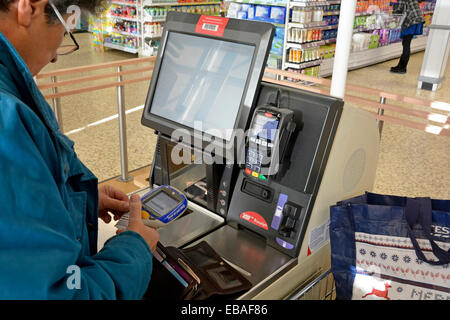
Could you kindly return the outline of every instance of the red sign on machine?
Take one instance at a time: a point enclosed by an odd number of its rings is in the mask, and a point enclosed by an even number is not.
[[[226,26],[228,24],[229,18],[227,18],[212,16],[201,15],[197,24],[196,28],[196,32],[215,36],[222,37]]]
[[[268,230],[268,225],[264,218],[259,214],[255,212],[251,211],[247,211],[240,214],[240,218],[249,222],[253,224],[266,230]]]

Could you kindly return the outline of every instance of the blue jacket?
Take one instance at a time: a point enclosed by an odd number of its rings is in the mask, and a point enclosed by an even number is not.
[[[147,289],[152,269],[152,254],[144,239],[136,232],[126,231],[108,240],[103,249],[97,253],[98,210],[98,195],[97,178],[79,160],[73,148],[73,142],[61,133],[52,111],[37,87],[25,63],[8,40],[0,32],[0,299],[140,299]]]

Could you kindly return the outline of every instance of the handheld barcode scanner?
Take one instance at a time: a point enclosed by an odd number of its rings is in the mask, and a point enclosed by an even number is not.
[[[141,198],[142,204],[142,208],[141,217],[144,224],[150,227],[157,228],[163,227],[178,219],[186,211],[187,205],[187,200],[183,193],[173,187],[167,185],[163,185],[153,189]],[[115,226],[117,228],[127,228],[129,221],[129,213],[123,215],[119,221]]]
[[[156,228],[165,226],[177,219],[184,213],[187,207],[187,200],[183,193],[173,187],[166,185],[162,185],[150,191],[142,197],[142,214],[141,216],[145,225]]]

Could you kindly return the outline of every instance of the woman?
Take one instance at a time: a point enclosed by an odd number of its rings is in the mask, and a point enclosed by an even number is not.
[[[401,14],[406,16],[401,26],[402,30],[401,34],[403,50],[401,57],[397,66],[391,68],[391,72],[395,73],[406,74],[407,68],[411,52],[410,47],[412,39],[416,35],[421,35],[423,32],[423,25],[424,21],[423,14],[420,8],[417,0],[398,0],[398,3],[394,7],[393,14]]]

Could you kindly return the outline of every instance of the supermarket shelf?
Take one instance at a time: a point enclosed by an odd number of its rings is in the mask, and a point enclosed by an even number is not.
[[[164,22],[166,21],[166,17],[157,17],[157,18],[149,16],[150,17],[144,17],[143,20],[145,22]]]
[[[113,30],[107,31],[110,33],[119,34],[127,36],[136,37],[141,37],[141,35],[139,34],[133,33],[122,31],[111,29]]]
[[[274,2],[270,0],[265,1],[263,0],[233,0],[233,2],[240,3],[248,4],[261,5],[277,6],[286,7],[287,3],[285,2]]]
[[[334,39],[323,40],[305,43],[299,44],[301,43],[287,42],[286,44],[286,48],[290,48],[303,49],[309,48],[326,45],[327,44],[334,43],[336,42],[336,38],[332,38]]]
[[[113,15],[108,15],[108,18],[124,20],[125,21],[138,22],[140,21],[136,18],[128,17]]]
[[[360,26],[358,27],[353,29],[353,33],[362,32],[366,32],[371,31],[378,30],[381,28],[370,27],[366,27]]]
[[[157,35],[151,34],[144,34],[144,38],[151,39],[158,39],[162,37],[162,34]]]
[[[327,11],[326,13],[325,11],[323,15],[325,16],[329,16],[340,15],[340,11]]]
[[[187,3],[167,2],[156,3],[150,2],[144,2],[143,6],[145,7],[148,6],[156,7],[163,6],[161,7],[172,6],[184,6],[203,5],[213,5],[215,4],[220,5],[220,2],[218,1],[210,1],[208,2],[193,2]]]
[[[132,6],[137,7],[137,3],[133,3],[124,1],[110,1],[110,4],[113,5],[121,5]]]
[[[323,60],[321,59],[316,60],[302,63],[296,63],[286,62],[285,65],[286,68],[301,69],[302,69],[319,65],[321,64]]]
[[[127,47],[114,44],[105,42],[103,45],[106,47],[118,50],[124,51],[130,53],[136,54],[138,53],[138,49],[133,48],[129,48]]]
[[[327,24],[325,21],[322,21],[318,22],[312,22],[304,24],[295,22],[289,22],[288,25],[290,27],[303,28],[301,29],[312,28],[317,28],[327,26]]]
[[[305,26],[305,24],[301,24],[297,23],[288,23],[288,27],[294,27],[308,29],[312,29],[310,28],[325,30],[336,29],[338,28],[338,24],[332,25],[326,25],[312,26],[302,27],[300,26]],[[306,25],[310,25],[308,24],[306,24]]]
[[[335,4],[339,4],[342,2],[340,1],[310,1],[306,2],[302,1],[293,1],[290,3],[290,7],[308,7],[323,6]]]
[[[356,12],[355,14],[356,18],[358,16],[364,16],[380,14],[391,14],[391,12],[387,11],[382,11],[378,12]]]
[[[351,70],[357,69],[393,59],[400,57],[402,50],[402,43],[396,43],[374,49],[350,53],[348,69]],[[327,77],[332,74],[333,68],[334,58],[330,59],[324,59],[319,72],[319,77]],[[426,46],[427,40],[427,36],[422,36],[412,40],[411,51],[413,53],[424,50]]]

